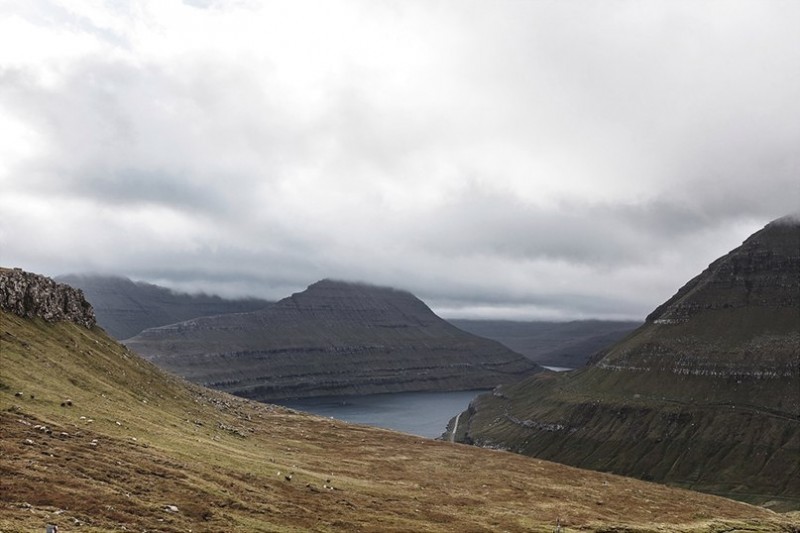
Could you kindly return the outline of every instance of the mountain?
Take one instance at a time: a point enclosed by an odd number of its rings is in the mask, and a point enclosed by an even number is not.
[[[389,392],[463,390],[493,387],[538,372],[541,368],[498,343],[463,332],[437,316],[420,300],[408,292],[371,285],[324,280],[265,309],[251,313],[200,318],[173,325],[150,329],[125,342],[127,346],[160,366],[197,383],[252,399],[265,400],[334,395],[356,395]]]
[[[56,277],[56,281],[81,289],[95,310],[98,322],[109,334],[117,339],[127,339],[146,329],[180,322],[197,317],[233,313],[249,312],[269,306],[271,302],[258,299],[244,299],[230,300],[203,294],[196,295],[174,292],[166,288],[142,282],[135,282],[125,277],[107,276],[92,274],[73,274]]]
[[[800,508],[800,221],[785,217],[769,224],[736,249],[716,261],[655,310],[634,333],[594,357],[589,367],[562,375],[542,375],[479,397],[459,419],[455,429],[457,441],[497,447],[577,466],[660,481],[783,508]]]
[[[541,365],[568,368],[577,368],[585,365],[592,355],[626,336],[639,326],[642,322],[626,321],[584,320],[565,322],[487,320],[459,319],[447,319],[450,323],[463,330],[483,337],[495,340]]]
[[[499,452],[441,442],[312,416],[198,387],[168,374],[135,355],[86,321],[92,310],[69,289],[37,275],[0,270],[0,532],[44,531],[46,524],[57,524],[62,531],[256,532],[423,531],[433,532],[552,531],[559,521],[563,531],[608,531],[647,532],[798,531],[800,515],[784,515],[730,500]]]

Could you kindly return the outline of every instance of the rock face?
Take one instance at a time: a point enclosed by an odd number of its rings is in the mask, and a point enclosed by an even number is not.
[[[250,313],[200,318],[169,326],[147,330],[126,342],[131,349],[163,367],[198,383],[246,397],[262,400],[332,395],[349,395],[407,391],[462,390],[493,387],[498,384],[512,382],[542,369],[496,342],[461,331],[437,316],[421,301],[408,292],[367,285],[324,280],[263,310]]]
[[[146,329],[175,323],[198,317],[222,314],[248,312],[269,306],[273,302],[257,299],[226,300],[217,296],[184,294],[174,292],[166,288],[142,282],[135,282],[123,277],[82,274],[56,277],[57,281],[81,289],[94,308],[97,318],[98,324],[116,339],[127,339]]]
[[[460,418],[455,432],[457,440],[485,446],[494,446],[569,464],[681,485],[761,503],[767,502],[788,508],[800,508],[800,221],[788,218],[771,223],[745,241],[743,245],[716,261],[651,314],[644,325],[614,346],[596,355],[588,367],[567,375],[535,377],[476,400]]]
[[[566,322],[475,320],[449,319],[448,321],[459,328],[477,335],[495,340],[541,365],[568,368],[578,368],[584,366],[592,355],[618,341],[640,326],[641,322],[626,321],[582,320]]]
[[[17,268],[12,269],[0,267],[0,309],[4,310],[25,318],[41,318],[49,322],[64,321],[70,321],[90,329],[95,326],[96,320],[92,307],[84,298],[82,291],[63,284],[57,283],[51,279],[43,276],[23,271]]]

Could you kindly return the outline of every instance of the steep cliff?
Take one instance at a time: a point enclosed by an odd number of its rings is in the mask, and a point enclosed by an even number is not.
[[[146,329],[175,323],[203,316],[254,311],[272,305],[268,301],[257,299],[239,299],[231,300],[212,295],[179,293],[160,286],[142,282],[135,282],[125,277],[90,274],[74,274],[56,277],[56,281],[81,289],[94,308],[98,324],[116,339],[127,339]]]
[[[0,309],[17,315],[24,318],[41,318],[49,322],[70,321],[90,329],[96,325],[96,319],[92,307],[84,298],[82,291],[66,285],[58,283],[47,277],[23,271],[17,268],[12,269],[0,267]]]
[[[667,482],[781,507],[800,508],[800,221],[788,218],[777,220],[747,239],[743,245],[716,261],[652,313],[642,327],[593,359],[593,365],[567,375],[535,377],[480,398],[460,418],[455,433],[459,441],[508,449],[569,464]]]
[[[424,303],[408,292],[361,284],[324,280],[263,310],[250,313],[201,318],[169,326],[148,330],[125,342],[129,347],[159,365],[193,381],[242,396],[263,400],[314,396],[433,390],[462,390],[493,387],[498,384],[512,382],[542,369],[496,342],[463,332],[435,315]]]

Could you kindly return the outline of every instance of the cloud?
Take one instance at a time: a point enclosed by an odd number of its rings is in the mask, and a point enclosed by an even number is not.
[[[42,0],[0,9],[0,187],[0,262],[53,274],[90,270],[117,273],[190,290],[279,298],[325,276],[382,283],[411,290],[450,315],[536,317],[612,316],[641,318],[706,265],[772,219],[797,210],[800,131],[800,40],[792,23],[800,7],[781,1],[677,3],[523,2],[283,2],[146,0],[128,4]]]

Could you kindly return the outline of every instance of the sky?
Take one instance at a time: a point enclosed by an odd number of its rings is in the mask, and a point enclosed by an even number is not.
[[[185,291],[280,299],[324,277],[409,289],[442,316],[528,320],[641,319],[707,266],[773,219],[800,211],[800,1],[511,0],[285,1],[227,0],[0,0],[0,265],[51,275],[92,272],[120,275]]]

